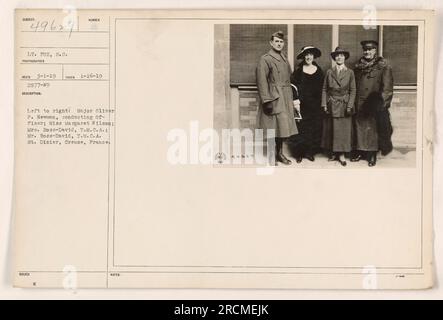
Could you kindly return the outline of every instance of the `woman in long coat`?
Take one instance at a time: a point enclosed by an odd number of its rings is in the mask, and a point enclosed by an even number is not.
[[[314,60],[321,56],[321,51],[317,48],[313,46],[304,46],[297,56],[297,59],[302,60],[298,67],[291,76],[291,83],[297,87],[299,95],[300,105],[301,120],[297,123],[299,134],[290,138],[288,143],[291,151],[297,162],[301,162],[303,157],[313,162],[315,154],[321,151],[320,147],[322,134],[322,120],[323,116],[321,108],[321,98],[324,75],[322,70]]]
[[[346,67],[345,60],[349,58],[349,52],[337,47],[335,51],[330,54],[332,58],[337,64],[326,72],[323,88],[321,105],[328,116],[325,120],[324,124],[322,140],[322,147],[331,154],[330,160],[338,160],[343,167],[347,165],[343,154],[351,152],[352,144],[351,135],[352,137],[352,115],[354,111],[354,105],[356,93],[356,88],[354,72]]]

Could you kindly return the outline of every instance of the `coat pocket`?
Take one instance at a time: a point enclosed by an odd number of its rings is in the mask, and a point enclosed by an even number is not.
[[[347,96],[342,96],[336,97],[330,96],[328,100],[328,109],[333,118],[345,117],[346,115],[346,111],[349,100],[349,95],[345,95]]]
[[[262,105],[263,113],[269,116],[274,115],[279,113],[278,110],[278,102],[279,98],[262,103]]]
[[[271,114],[278,114],[282,112],[283,110],[281,104],[281,95],[284,93],[280,92],[279,88],[275,86],[271,86],[271,90],[270,91],[272,96],[274,100],[270,101],[268,107],[272,109]]]

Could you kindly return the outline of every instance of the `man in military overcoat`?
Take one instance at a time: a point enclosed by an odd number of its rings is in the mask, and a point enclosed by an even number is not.
[[[393,130],[391,124],[389,110],[393,95],[393,81],[392,68],[384,58],[377,55],[378,43],[373,40],[361,41],[363,52],[363,56],[359,61],[354,69],[356,80],[357,89],[356,106],[356,113],[354,117],[354,147],[355,151],[350,161],[358,161],[365,158],[371,167],[376,165],[377,155],[379,149],[384,156],[393,150],[391,139]]]
[[[280,31],[271,35],[270,44],[271,48],[270,51],[262,56],[259,61],[256,72],[256,78],[260,102],[258,114],[258,123],[259,127],[266,130],[271,129],[275,130],[275,161],[288,165],[292,163],[283,153],[282,147],[284,139],[289,137],[298,133],[294,117],[294,107],[292,90],[290,80],[291,68],[287,58],[282,51],[284,44],[284,33]],[[273,150],[267,151],[272,152]]]

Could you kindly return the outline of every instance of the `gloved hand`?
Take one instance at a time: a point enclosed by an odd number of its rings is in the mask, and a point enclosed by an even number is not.
[[[273,110],[273,104],[271,100],[270,102],[264,103],[262,107],[263,108],[263,112],[267,115],[268,115],[268,116],[272,114]]]
[[[347,107],[346,112],[346,114],[344,114],[348,117],[352,116],[353,114],[353,108],[351,107]]]
[[[323,110],[326,114],[330,114],[329,113],[328,109],[326,105],[322,106]]]

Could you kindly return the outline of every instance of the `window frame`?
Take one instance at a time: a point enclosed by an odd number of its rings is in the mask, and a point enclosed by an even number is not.
[[[287,24],[287,37],[286,42],[288,59],[292,69],[294,69],[295,54],[294,41],[294,24]],[[332,36],[331,34],[332,42],[331,52],[339,45],[339,40],[340,25],[336,24],[332,24]],[[379,47],[378,52],[379,55],[383,56],[383,29],[384,25],[377,25]],[[406,90],[408,91],[413,90],[417,90],[417,82],[416,84],[406,85],[394,85],[394,90]],[[255,87],[251,82],[251,84],[247,83],[233,83],[230,78],[230,87],[233,87],[241,89]],[[331,68],[336,64],[331,60]]]

